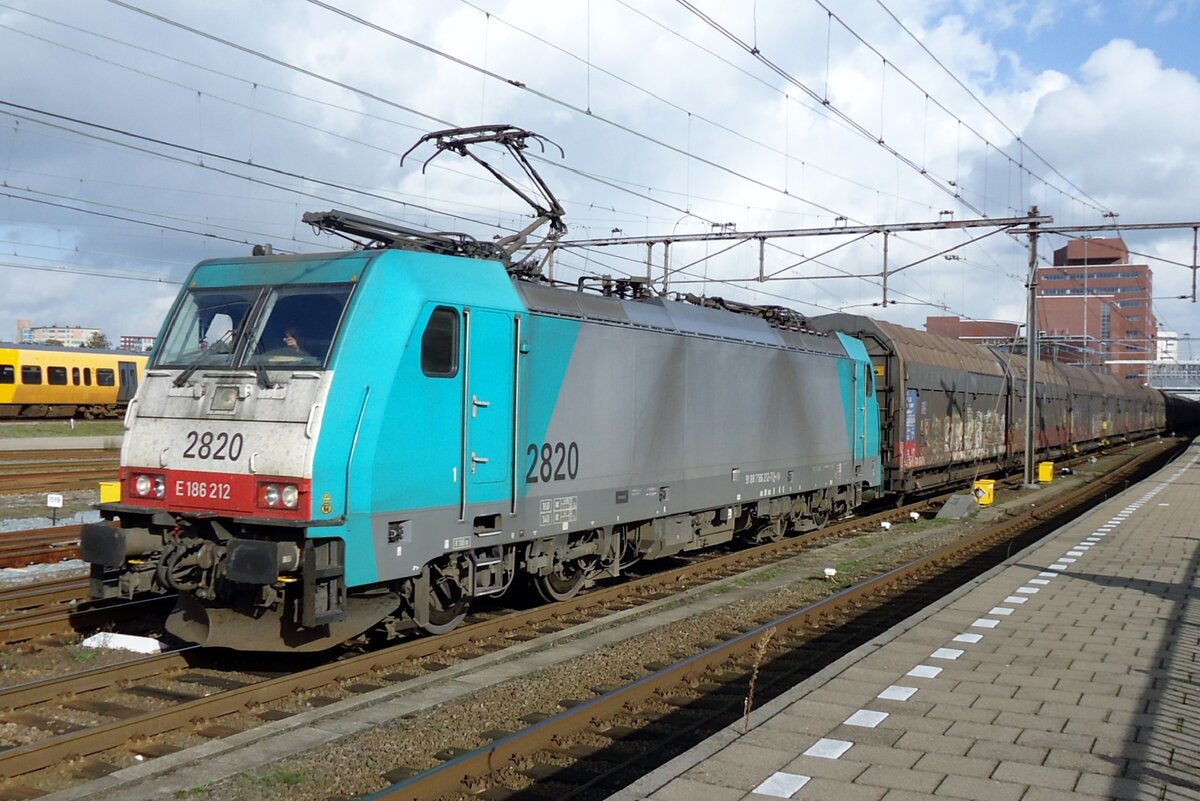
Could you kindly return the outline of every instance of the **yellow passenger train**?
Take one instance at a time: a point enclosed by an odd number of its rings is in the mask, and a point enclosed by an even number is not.
[[[134,395],[145,369],[148,354],[123,351],[19,344],[0,343],[0,418],[77,418],[88,419],[120,416]]]

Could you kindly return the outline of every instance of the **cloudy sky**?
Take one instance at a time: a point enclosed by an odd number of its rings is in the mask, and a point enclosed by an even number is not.
[[[561,146],[537,153],[536,167],[566,208],[567,239],[830,227],[1023,216],[1033,204],[1062,225],[1189,222],[1200,214],[1200,58],[1194,49],[1200,6],[1195,0],[738,0],[426,0],[262,0],[258,2],[157,0],[0,0],[0,340],[14,338],[16,320],[100,327],[110,336],[154,333],[188,269],[200,259],[245,254],[258,242],[284,252],[315,252],[343,247],[299,222],[304,211],[340,208],[422,229],[461,231],[486,239],[524,227],[529,209],[467,161],[445,154],[420,171],[428,146],[401,163],[401,156],[425,131],[502,122],[537,132]],[[759,284],[758,246],[714,242],[671,248],[671,289],[794,307],[811,315],[844,308],[920,327],[931,313],[1021,321],[1027,254],[1025,240],[983,229],[895,233],[888,242],[890,307],[881,308],[882,236],[773,239],[763,250],[763,270],[778,279]],[[1169,297],[1191,293],[1192,229],[1123,233],[1131,250],[1155,271],[1155,314],[1166,329],[1200,334],[1200,305]],[[570,282],[585,274],[646,274],[644,245],[564,252],[554,276]],[[1044,263],[1066,239],[1047,234],[1038,251]],[[501,169],[514,167],[500,151],[484,151]],[[652,273],[662,275],[662,248],[654,248]]]

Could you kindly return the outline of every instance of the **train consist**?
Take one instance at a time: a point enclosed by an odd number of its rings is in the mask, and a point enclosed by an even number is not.
[[[1023,368],[1003,354],[868,319],[839,315],[807,320],[783,308],[651,296],[641,280],[604,281],[594,291],[551,286],[489,242],[418,233],[332,211],[305,217],[325,230],[368,237],[373,245],[352,253],[211,260],[194,268],[169,315],[136,398],[128,409],[121,463],[122,500],[101,506],[120,526],[86,525],[81,544],[97,598],[146,591],[178,592],[168,630],[189,641],[248,650],[320,650],[368,631],[444,633],[459,623],[473,600],[530,584],[547,600],[568,598],[596,579],[618,576],[632,564],[736,540],[766,540],[821,526],[872,498],[928,490],[1020,462]],[[1038,367],[1037,425],[1040,454],[1053,455],[1154,434],[1169,426],[1164,395],[1078,370],[1043,364]]]
[[[122,351],[0,343],[0,418],[115,418],[121,415],[135,394],[147,362],[147,355]]]
[[[881,433],[884,491],[898,498],[972,479],[984,473],[1007,471],[1023,466],[1027,375],[1027,357],[856,315],[833,314],[809,319],[809,325],[819,330],[844,332],[861,340],[868,350],[878,379],[877,397],[881,410]],[[1195,425],[1196,405],[1108,374],[1043,360],[1036,365],[1035,444],[1039,458],[1054,458],[1166,431],[1187,430]]]

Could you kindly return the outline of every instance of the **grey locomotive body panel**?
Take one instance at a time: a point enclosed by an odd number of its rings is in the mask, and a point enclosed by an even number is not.
[[[869,453],[855,465],[852,449],[856,433],[847,354],[837,338],[813,333],[779,332],[758,318],[656,300],[627,301],[518,284],[532,310],[525,339],[532,370],[546,369],[537,359],[550,327],[538,327],[538,319],[578,322],[578,331],[544,437],[531,432],[528,419],[519,422],[521,448],[561,445],[564,461],[569,448],[578,460],[576,476],[566,476],[566,463],[554,459],[547,482],[522,450],[515,465],[523,491],[513,513],[507,504],[473,505],[467,513],[462,536],[432,540],[400,534],[402,547],[394,550],[386,532],[395,515],[380,515],[374,523],[381,579],[412,575],[424,564],[446,553],[525,542],[540,538],[753,503],[776,497],[853,484],[875,486],[879,467],[878,454]],[[408,512],[413,530],[444,529],[455,508],[433,508]],[[471,531],[470,520],[492,516],[497,527]],[[519,390],[526,398],[537,382],[525,373]]]

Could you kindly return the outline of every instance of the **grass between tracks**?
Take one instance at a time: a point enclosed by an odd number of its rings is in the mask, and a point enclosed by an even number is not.
[[[38,438],[45,437],[119,436],[123,434],[123,422],[118,420],[75,421],[73,427],[70,421],[16,421],[11,420],[0,423],[0,439]]]

